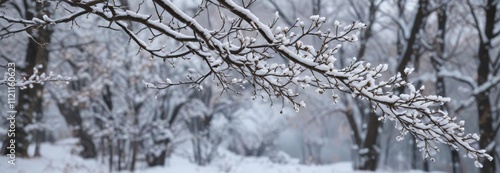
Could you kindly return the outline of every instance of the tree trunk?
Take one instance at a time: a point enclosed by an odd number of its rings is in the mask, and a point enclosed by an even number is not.
[[[495,135],[493,132],[493,128],[491,123],[493,122],[491,115],[490,117],[491,109],[491,105],[487,91],[479,94],[475,97],[478,114],[479,129],[481,137],[479,143],[479,148],[487,148],[490,143],[494,142]],[[478,76],[477,81],[479,86],[483,84],[488,81],[489,67],[489,54],[486,48],[488,46],[487,43],[482,43],[479,50],[479,55],[480,63],[477,72]],[[481,170],[482,173],[488,173],[495,172],[495,164],[491,161],[483,160],[482,164],[484,166]],[[494,148],[488,150],[488,154],[490,154],[493,158],[495,155]]]
[[[351,152],[353,152],[354,168],[356,170],[376,170],[378,165],[380,153],[376,148],[378,148],[378,143],[379,130],[381,123],[378,119],[378,117],[374,111],[370,108],[364,107],[362,102],[357,101],[356,104],[359,105],[357,108],[361,114],[365,114],[366,119],[363,123],[367,123],[367,129],[360,129],[357,122],[355,121],[353,111],[347,107],[346,116],[350,126],[353,131],[352,135],[353,137],[353,141],[358,147]],[[361,130],[365,131],[363,139],[361,136]],[[362,111],[366,108],[370,110],[369,112]]]
[[[131,172],[135,171],[135,166],[137,157],[138,147],[139,134],[135,132],[132,135],[131,148],[132,146],[132,156],[130,166],[130,170]],[[142,105],[142,103],[140,104],[135,106],[134,109],[134,126],[139,127],[139,119],[138,115],[140,112],[139,110]]]
[[[114,154],[113,149],[113,139],[112,139],[109,137],[107,137],[108,144],[109,156],[109,172],[112,172],[113,170],[113,164],[114,160],[113,158]]]
[[[166,154],[166,150],[163,150],[157,157],[155,154],[151,153],[148,154],[147,157],[148,166],[150,167],[159,166],[163,166],[165,162]]]
[[[80,156],[84,158],[95,158],[97,155],[96,147],[93,141],[93,139],[91,135],[82,127],[82,118],[80,113],[79,108],[72,105],[73,99],[69,99],[65,101],[67,102],[61,103],[57,103],[59,110],[63,116],[68,126],[75,128],[72,131],[73,136],[79,138],[79,143],[82,147],[84,149],[80,152]]]
[[[36,129],[34,133],[35,139],[35,149],[33,157],[39,157],[41,156],[40,151],[40,146],[41,142],[42,132],[39,128],[37,131]]]
[[[417,13],[415,16],[411,30],[410,35],[407,41],[399,60],[400,60],[399,65],[398,63],[397,71],[401,73],[402,78],[404,79],[407,77],[404,71],[411,59],[411,58],[414,54],[414,45],[416,44],[417,40],[417,36],[424,22],[425,17],[428,15],[426,11],[427,9],[428,4],[428,0],[419,0],[419,4]]]
[[[117,151],[118,149],[117,154],[118,158],[116,159],[118,159],[117,164],[117,169],[119,173],[121,170],[122,161],[123,149],[124,145],[123,147],[123,139],[117,139]]]
[[[479,45],[478,53],[479,65],[477,71],[477,82],[478,86],[480,86],[488,81],[488,77],[490,73],[490,55],[491,41],[495,36],[494,31],[496,20],[495,20],[497,8],[497,2],[494,0],[488,0],[486,5],[484,9],[486,16],[484,27],[484,34],[486,41],[481,38],[481,42]],[[495,147],[488,148],[488,146],[494,142],[495,134],[492,126],[493,120],[491,116],[491,104],[488,91],[477,94],[475,98],[478,115],[479,130],[481,137],[479,141],[479,147],[487,149],[487,153],[493,157],[495,157]],[[484,159],[482,161],[483,167],[481,170],[482,173],[489,173],[496,172],[495,162]]]
[[[30,144],[29,136],[28,132],[23,128],[34,122],[40,122],[43,116],[43,86],[37,84],[22,90],[18,90],[19,95],[18,99],[18,103],[16,107],[17,114],[15,144],[16,155],[20,157],[28,157],[28,153],[27,150]],[[25,61],[25,67],[23,67],[23,72],[29,75],[33,74],[33,68],[42,65],[43,67],[39,69],[39,73],[42,73],[46,71],[49,53],[47,46],[50,42],[52,31],[50,27],[31,29],[27,31],[31,36],[27,45]],[[26,19],[30,20],[34,17],[42,18],[43,14],[50,15],[47,11],[43,11],[45,3],[37,3],[33,5],[34,1],[30,3],[25,3],[25,15]],[[6,138],[3,146],[9,143],[10,138]],[[7,154],[10,153],[5,147],[2,153]],[[34,133],[34,138],[36,139],[38,134]],[[31,9],[35,6],[35,9]],[[36,14],[32,13],[36,11]]]
[[[368,126],[366,130],[366,134],[364,143],[361,149],[368,150],[366,153],[362,152],[361,157],[363,161],[359,168],[361,170],[368,170],[375,171],[377,167],[378,162],[380,153],[379,152],[376,148],[377,148],[377,141],[381,122],[378,120],[378,116],[373,112],[375,111],[370,111],[369,115],[368,116]]]
[[[128,171],[134,172],[135,170],[135,166],[137,158],[138,142],[135,140],[133,140],[131,146],[132,144],[132,154],[131,163],[130,170]]]
[[[446,51],[445,47],[446,39],[446,28],[448,16],[448,8],[447,4],[443,4],[437,11],[437,22],[439,35],[438,36],[439,40],[436,43],[436,56],[431,57],[431,63],[438,73],[443,70],[443,63],[446,61],[447,57],[444,57]],[[457,150],[450,147],[450,154],[453,173],[461,173],[463,172],[460,166],[460,155]],[[446,89],[446,84],[442,76],[437,76],[436,87],[436,94],[442,96],[447,96]],[[448,112],[448,106],[446,103],[442,105],[440,107],[441,110]]]

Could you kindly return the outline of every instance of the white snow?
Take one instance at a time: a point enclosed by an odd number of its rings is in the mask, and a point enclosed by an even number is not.
[[[218,173],[222,172],[241,173],[277,173],[281,172],[292,173],[368,173],[372,171],[353,171],[351,162],[338,162],[333,164],[321,165],[305,165],[292,162],[284,164],[274,163],[267,157],[243,157],[236,155],[222,149],[220,152],[221,157],[217,158],[210,164],[206,166],[199,166],[189,161],[189,159],[183,157],[178,154],[174,153],[171,158],[167,159],[165,166],[161,166],[146,168],[141,166],[134,172],[149,173],[177,172],[188,173]],[[16,158],[16,165],[11,165],[6,162],[10,159],[5,156],[0,156],[0,173],[64,173],[68,172],[75,173],[102,173],[109,172],[107,165],[102,164],[95,159],[83,159],[75,154],[75,147],[76,139],[70,138],[52,144],[46,143],[41,144],[41,158]],[[398,172],[381,170],[375,172],[385,172],[398,173]],[[421,173],[421,171],[402,171],[412,173]],[[30,152],[32,155],[34,147],[30,146]],[[129,171],[121,171],[124,173]]]

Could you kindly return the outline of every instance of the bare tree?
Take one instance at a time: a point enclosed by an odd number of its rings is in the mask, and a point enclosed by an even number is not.
[[[356,160],[355,169],[366,170],[376,170],[379,160],[380,152],[378,149],[378,140],[381,124],[375,111],[370,104],[359,100],[349,99],[345,101],[345,105],[353,105],[348,108],[359,109],[355,111],[348,109],[345,114],[353,132],[353,140],[356,146],[358,146],[354,152],[356,153],[355,162]],[[360,46],[356,57],[361,60],[364,60],[368,42],[372,39],[373,27],[376,21],[376,16],[383,1],[370,0],[368,4],[368,12],[363,12],[354,5],[355,1],[348,1],[353,6],[354,12],[359,20],[366,21],[368,22],[367,27],[361,35],[360,40]],[[360,126],[360,125],[367,124],[366,128]],[[361,120],[361,122],[357,124],[356,120]],[[356,118],[355,115],[362,116]],[[367,14],[363,16],[364,13],[368,13]],[[357,104],[352,104],[354,102]]]
[[[445,62],[449,59],[448,52],[446,48],[446,34],[449,10],[450,5],[446,2],[442,3],[436,11],[437,17],[436,24],[437,22],[437,36],[433,41],[431,45],[435,45],[431,49],[436,52],[435,56],[431,56],[431,62],[433,66],[438,73],[445,70],[444,68]],[[445,76],[436,75],[436,94],[445,96],[447,95],[446,90]],[[453,149],[450,149],[451,154],[452,166],[454,173],[458,173],[462,172],[460,167],[460,156],[457,150]],[[450,110],[447,104],[441,105],[441,109],[448,112]]]
[[[493,62],[493,52],[492,48],[493,40],[500,35],[500,31],[494,26],[497,26],[499,22],[497,11],[499,8],[499,2],[494,0],[488,0],[484,3],[481,3],[477,9],[475,4],[468,0],[467,2],[474,20],[474,24],[473,24],[477,31],[479,39],[477,57],[479,61],[479,65],[477,69],[477,85],[480,86],[490,83],[489,78],[497,75],[499,70],[498,62],[500,58],[497,57]],[[496,143],[494,139],[497,135],[500,124],[494,121],[492,113],[492,104],[488,93],[488,89],[474,93],[474,96],[478,114],[479,131],[482,136],[479,142],[479,146],[486,149],[486,152],[493,157],[498,157],[498,153],[495,150]],[[490,162],[482,160],[481,162],[485,167],[480,171],[484,173],[489,172],[496,172],[496,167],[495,162]],[[484,21],[479,21],[477,12],[483,14],[486,16]],[[497,51],[497,55],[500,55]]]
[[[43,99],[44,87],[41,85],[35,85],[31,84],[29,89],[19,93],[19,100],[16,107],[18,119],[18,128],[16,130],[16,150],[18,155],[22,157],[28,157],[28,152],[27,150],[30,143],[29,138],[30,134],[35,138],[36,146],[34,156],[40,156],[40,151],[39,147],[41,140],[42,129],[38,128],[33,129],[30,133],[26,127],[31,124],[41,122],[43,115]],[[49,56],[48,45],[51,39],[52,30],[50,26],[46,27],[40,28],[31,27],[26,29],[25,32],[30,36],[24,60],[24,67],[19,68],[26,77],[30,74],[37,73],[37,72],[44,73],[47,66]],[[8,5],[15,7],[20,15],[26,19],[38,18],[42,18],[42,16],[50,16],[50,10],[47,10],[48,3],[26,3],[9,2]],[[2,151],[5,153],[9,152],[4,147]],[[4,146],[7,146],[8,141],[4,141]]]

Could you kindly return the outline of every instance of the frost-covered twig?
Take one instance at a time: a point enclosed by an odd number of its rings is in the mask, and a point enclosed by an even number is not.
[[[44,72],[39,74],[39,69],[43,67],[39,66],[38,66],[33,68],[33,73],[32,75],[28,77],[24,77],[21,79],[14,79],[16,80],[9,79],[9,77],[13,78],[7,73],[4,74],[4,78],[0,80],[0,85],[7,85],[10,87],[18,87],[21,89],[32,88],[34,83],[35,84],[43,84],[47,82],[64,82],[67,84],[70,80],[71,82],[71,77],[64,77],[51,71],[48,75]]]

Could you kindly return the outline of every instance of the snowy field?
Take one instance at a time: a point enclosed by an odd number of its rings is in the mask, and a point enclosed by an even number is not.
[[[179,155],[175,154],[168,160],[165,167],[156,167],[144,169],[140,168],[134,172],[147,173],[239,173],[254,173],[258,172],[263,173],[367,173],[367,171],[353,171],[349,162],[342,162],[329,165],[318,166],[310,165],[302,165],[297,163],[285,164],[279,164],[271,162],[268,158],[264,157],[260,158],[243,157],[232,154],[228,152],[224,152],[221,158],[214,160],[209,166],[199,166],[191,162],[186,158]],[[74,145],[72,140],[64,140],[53,144],[45,143],[41,145],[41,158],[16,159],[16,166],[7,163],[9,158],[4,156],[0,156],[0,173],[105,173],[109,172],[107,166],[94,159],[83,159],[72,152]],[[381,173],[385,172],[392,173],[398,173],[393,171],[381,170],[376,173]],[[411,173],[419,173],[422,171],[404,171]],[[125,170],[123,173],[129,172]]]

